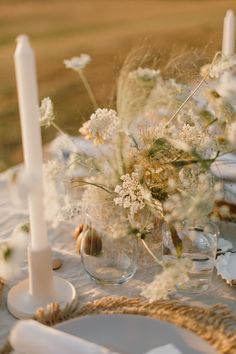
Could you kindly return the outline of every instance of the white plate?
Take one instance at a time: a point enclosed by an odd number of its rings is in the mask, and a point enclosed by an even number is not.
[[[217,352],[205,341],[193,333],[182,328],[163,321],[152,319],[144,316],[132,315],[94,315],[66,321],[54,327],[62,331],[73,335],[78,336],[95,343],[108,348],[113,351],[124,354],[142,354],[156,347],[171,343],[184,354],[216,354]]]

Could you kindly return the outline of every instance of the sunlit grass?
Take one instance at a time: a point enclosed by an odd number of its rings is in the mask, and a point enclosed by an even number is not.
[[[101,107],[112,107],[114,100],[114,93],[118,71],[127,53],[135,46],[145,43],[155,45],[154,55],[162,55],[164,60],[174,44],[178,47],[185,45],[193,47],[203,47],[210,41],[210,55],[220,48],[224,13],[229,7],[235,9],[235,1],[197,1],[174,1],[128,0],[124,1],[116,0],[91,0],[87,1],[77,0],[54,0],[50,1],[34,0],[1,0],[0,9],[0,79],[0,118],[1,122],[0,135],[0,170],[22,161],[21,140],[15,83],[13,57],[15,46],[15,37],[21,33],[27,33],[30,37],[37,56],[37,61],[40,99],[49,95],[54,103],[58,124],[71,134],[77,134],[80,124],[87,119],[93,110],[91,105],[78,76],[74,73],[64,68],[63,59],[83,53],[89,53],[93,60],[86,70],[86,74]],[[43,130],[43,139],[45,143],[54,138],[55,132],[51,128]]]

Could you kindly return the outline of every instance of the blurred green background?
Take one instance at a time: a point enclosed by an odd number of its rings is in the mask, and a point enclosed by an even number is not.
[[[15,48],[15,37],[19,34],[25,33],[29,35],[37,56],[38,78],[40,99],[46,96],[50,96],[54,103],[58,124],[70,134],[76,134],[82,122],[87,119],[93,110],[77,74],[64,68],[63,59],[78,55],[82,53],[89,53],[92,57],[92,62],[86,69],[86,75],[95,93],[97,99],[101,107],[111,106],[114,96],[117,76],[123,61],[132,48],[140,45],[144,42],[153,46],[153,53],[165,60],[173,47],[178,48],[204,48],[208,44],[208,54],[211,55],[221,48],[223,23],[223,19],[227,9],[231,8],[236,12],[236,2],[224,0],[219,1],[207,0],[185,1],[151,0],[35,0],[0,0],[0,117],[1,121],[0,132],[0,171],[8,167],[22,161],[21,141],[15,82],[13,57]],[[51,140],[56,134],[52,127],[43,131],[43,139],[45,143]]]

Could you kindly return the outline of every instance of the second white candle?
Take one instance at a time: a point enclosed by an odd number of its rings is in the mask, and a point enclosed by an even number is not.
[[[226,56],[230,56],[234,54],[235,46],[235,16],[233,10],[228,10],[224,19],[223,41],[222,46],[222,53]]]

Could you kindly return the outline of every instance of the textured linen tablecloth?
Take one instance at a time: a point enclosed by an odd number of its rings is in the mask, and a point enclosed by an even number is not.
[[[77,291],[80,305],[103,297],[108,295],[136,297],[140,295],[141,285],[150,281],[155,273],[151,267],[149,271],[138,270],[134,277],[128,283],[118,286],[98,286],[89,278],[83,269],[80,258],[75,250],[75,242],[72,237],[73,225],[62,223],[57,229],[49,230],[48,234],[49,240],[52,246],[53,255],[61,258],[63,262],[62,267],[54,273],[69,280],[75,287]],[[28,220],[27,212],[22,210],[17,210],[13,207],[9,196],[8,183],[8,170],[0,175],[0,241],[5,240],[9,238],[13,229],[17,224]],[[177,294],[174,298],[178,298],[182,301],[190,301],[202,305],[211,305],[221,303],[228,305],[236,315],[236,288],[231,288],[218,276],[214,273],[213,282],[208,291],[188,298]],[[8,311],[6,305],[6,299],[9,288],[18,281],[27,277],[27,264],[25,264],[18,279],[11,283],[5,286],[2,300],[0,306],[0,347],[4,343],[11,328],[14,324],[16,320]],[[231,240],[234,246],[236,246],[236,225],[229,223],[221,225],[221,233],[224,238]]]

